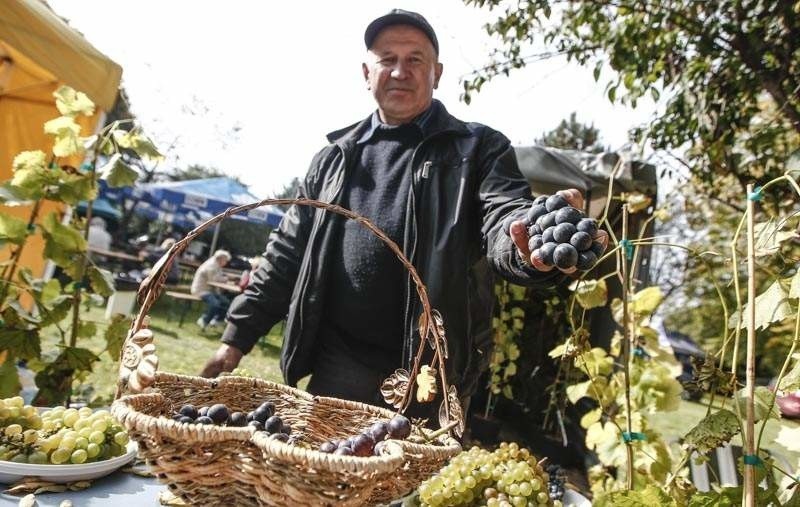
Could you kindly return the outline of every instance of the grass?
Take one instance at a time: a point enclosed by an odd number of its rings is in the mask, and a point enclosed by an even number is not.
[[[159,371],[192,375],[197,375],[219,346],[220,329],[202,332],[195,322],[200,314],[202,303],[195,303],[187,314],[181,327],[177,326],[181,305],[162,297],[152,309],[150,326],[155,336],[156,353],[159,358]],[[100,360],[94,363],[93,371],[75,387],[78,395],[87,399],[101,398],[97,402],[104,403],[112,401],[117,377],[117,358],[111,358],[104,350],[106,345],[103,337],[107,326],[104,307],[92,306],[88,310],[83,305],[81,318],[95,323],[98,331],[94,337],[79,339],[77,345],[90,350],[100,356]],[[280,349],[282,341],[281,328],[277,325],[242,361],[240,365],[254,375],[276,382],[283,382],[279,366]],[[55,351],[59,340],[56,334],[45,333],[42,343],[42,352]]]
[[[653,427],[661,433],[669,441],[676,441],[684,435],[701,420],[705,417],[707,410],[707,404],[686,401],[682,401],[681,406],[677,411],[657,414],[648,418]],[[800,424],[796,421],[785,419],[778,420],[772,419],[767,422],[761,442],[761,447],[786,458],[793,466],[797,466],[800,453],[790,451],[774,442],[782,425],[797,428]],[[742,445],[740,436],[735,436],[732,442],[735,445]],[[756,436],[758,436],[762,423],[756,423]],[[730,403],[727,408],[731,408]]]

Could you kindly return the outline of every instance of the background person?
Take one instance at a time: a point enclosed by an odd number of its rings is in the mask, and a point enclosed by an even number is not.
[[[217,250],[211,257],[200,265],[193,278],[190,293],[199,296],[206,305],[206,311],[197,319],[197,324],[203,331],[209,326],[214,326],[223,321],[229,305],[231,301],[208,283],[211,282],[227,282],[222,268],[231,260],[231,254],[224,250]]]

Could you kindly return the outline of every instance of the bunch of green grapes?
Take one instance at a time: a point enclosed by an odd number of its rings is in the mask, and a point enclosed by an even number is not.
[[[94,411],[86,406],[80,409],[57,407],[38,415],[34,407],[22,405],[22,399],[18,397],[0,401],[2,408],[18,409],[11,414],[20,413],[3,421],[0,425],[0,459],[19,463],[42,464],[78,464],[103,460],[124,454],[129,439],[127,434],[122,427],[118,425],[107,410]]]
[[[419,488],[419,501],[424,507],[474,506],[497,507],[520,507],[561,506],[560,502],[552,502],[547,492],[548,476],[531,453],[526,449],[520,449],[516,443],[502,443],[499,448],[492,452],[475,447],[456,456],[436,475],[421,484]]]

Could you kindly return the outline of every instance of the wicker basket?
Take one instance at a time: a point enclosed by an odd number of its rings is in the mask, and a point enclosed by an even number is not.
[[[402,412],[408,407],[426,342],[431,344],[444,398],[440,411],[440,424],[459,435],[463,428],[463,417],[454,387],[448,386],[444,373],[446,344],[440,315],[429,306],[426,290],[413,266],[389,238],[366,219],[336,205],[307,199],[268,199],[260,202],[232,208],[200,225],[172,247],[156,265],[139,290],[140,311],[133,322],[121,354],[119,383],[112,413],[140,445],[140,451],[158,478],[176,495],[192,505],[345,506],[386,504],[409,493],[461,450],[459,443],[446,433],[425,444],[390,440],[383,455],[368,458],[327,454],[315,450],[325,441],[355,435],[376,421],[386,420],[396,414],[390,410],[345,400],[312,396],[305,392],[265,380],[232,376],[210,379],[159,372],[153,333],[147,327],[149,310],[161,292],[171,263],[199,233],[230,215],[270,204],[292,204],[313,206],[359,221],[390,247],[410,273],[424,307],[420,322],[420,344],[411,373],[398,369],[402,381],[388,384],[396,390],[386,399]],[[293,445],[272,439],[250,427],[224,427],[178,423],[170,417],[183,404],[207,405],[224,402],[231,410],[249,412],[266,400],[274,402],[277,414],[292,427]]]

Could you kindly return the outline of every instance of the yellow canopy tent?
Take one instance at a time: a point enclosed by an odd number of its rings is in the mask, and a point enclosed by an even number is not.
[[[116,99],[122,71],[121,67],[97,50],[63,20],[42,0],[1,0],[0,5],[0,182],[11,178],[12,159],[21,151],[38,149],[51,153],[52,139],[43,133],[43,123],[59,116],[52,93],[63,84],[88,94],[99,110],[109,111]],[[42,257],[43,240],[37,235],[29,239],[21,258],[22,265],[29,267],[37,275],[42,275],[45,261]],[[96,114],[90,119],[78,118],[85,136],[91,134],[103,115]],[[31,210],[29,206],[0,207],[0,213],[7,213],[27,219]],[[45,203],[39,214],[40,218],[57,207],[56,203]],[[0,250],[0,260],[8,258],[9,250]],[[77,166],[81,161],[70,161]]]

